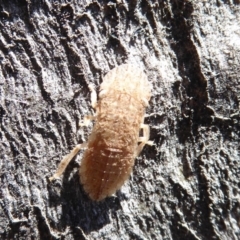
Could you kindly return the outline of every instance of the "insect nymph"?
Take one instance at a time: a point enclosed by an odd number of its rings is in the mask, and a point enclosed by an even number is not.
[[[86,148],[81,164],[79,172],[80,177],[80,181],[84,189],[92,200],[99,201],[115,193],[124,183],[130,176],[135,159],[139,155],[145,144],[153,144],[149,139],[149,126],[143,124],[146,107],[151,96],[151,89],[146,76],[142,70],[129,64],[125,64],[117,67],[108,72],[103,81],[100,87],[99,101],[96,103],[96,93],[92,88],[92,106],[96,109],[95,124],[87,142],[76,146],[69,155],[65,156],[61,162],[56,173],[49,180],[53,180],[61,175],[70,161],[77,153],[82,148]],[[143,136],[139,138],[139,132],[141,128],[143,131]]]

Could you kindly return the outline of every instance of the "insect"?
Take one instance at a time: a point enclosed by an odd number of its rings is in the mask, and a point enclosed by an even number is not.
[[[84,189],[92,200],[99,201],[115,193],[124,183],[130,176],[134,163],[135,159],[141,152],[145,144],[153,145],[153,141],[149,141],[149,126],[144,124],[145,109],[151,96],[151,88],[146,76],[142,70],[130,64],[123,64],[113,69],[105,76],[100,88],[99,100],[97,103],[97,96],[95,90],[90,85],[92,105],[96,111],[95,116],[88,117],[95,120],[95,124],[87,142],[77,145],[60,163],[57,171],[50,179],[50,181],[60,176],[64,171],[70,161],[78,152],[81,148],[86,148],[79,171],[80,179]],[[142,137],[138,136],[141,129],[143,133]]]

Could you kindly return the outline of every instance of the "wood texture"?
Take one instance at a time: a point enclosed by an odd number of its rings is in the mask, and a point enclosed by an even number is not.
[[[151,0],[119,1],[33,1],[29,0],[13,1],[1,0],[0,5],[0,106],[1,121],[0,138],[0,239],[190,239],[239,239],[240,215],[239,171],[240,167],[239,140],[240,132],[239,113],[240,19],[239,0],[217,1],[189,1],[181,0],[157,1]],[[157,147],[146,146],[135,164],[130,180],[113,196],[100,203],[95,203],[88,198],[79,182],[78,170],[83,152],[81,152],[69,166],[61,179],[50,185],[47,179],[54,173],[59,162],[77,143],[85,142],[92,128],[78,129],[78,123],[84,115],[91,114],[90,98],[88,84],[100,85],[105,74],[111,69],[123,63],[137,64],[145,70],[153,89],[146,121],[151,127],[151,138]]]

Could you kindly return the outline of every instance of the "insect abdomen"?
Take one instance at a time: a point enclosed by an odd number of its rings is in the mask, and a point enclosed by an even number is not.
[[[86,151],[81,165],[80,172],[81,183],[82,183],[85,191],[89,194],[90,198],[96,201],[102,200],[102,199],[115,193],[123,184],[129,177],[134,163],[134,159],[132,153],[124,153],[119,149],[115,149],[105,148],[101,146],[99,147],[95,146],[98,144],[92,144],[94,145],[89,147]]]
[[[102,93],[96,107],[96,122],[88,141],[88,147],[84,154],[80,169],[80,179],[85,191],[89,194],[90,198],[97,201],[101,200],[115,193],[130,176],[136,155],[138,144],[140,127],[144,117],[146,104],[150,96],[150,89],[145,74],[141,71],[128,65],[123,65],[112,70],[105,78],[101,86]],[[125,71],[121,76],[121,69]]]
[[[85,153],[82,162],[80,170],[80,178],[85,190],[93,200],[100,200],[115,193],[129,177],[134,164],[135,152],[137,146],[139,135],[139,129],[143,115],[139,116],[139,110],[141,114],[143,106],[139,109],[139,103],[133,103],[135,100],[123,94],[115,93],[115,98],[121,95],[118,99],[119,107],[113,109],[114,105],[110,94],[106,101],[112,101],[107,104],[104,99],[98,103],[106,108],[99,110],[93,132],[89,138],[88,148]],[[128,115],[128,110],[129,106],[136,106],[132,112]]]

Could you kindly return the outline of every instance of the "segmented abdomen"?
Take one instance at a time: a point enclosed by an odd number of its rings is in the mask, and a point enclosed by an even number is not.
[[[80,169],[80,176],[84,189],[92,199],[98,201],[106,197],[111,195],[117,191],[129,177],[133,167],[139,135],[139,129],[142,119],[142,110],[143,106],[141,107],[138,102],[134,103],[134,99],[128,97],[128,103],[126,101],[127,97],[119,93],[115,93],[115,97],[122,95],[121,98],[118,98],[119,107],[113,110],[114,104],[105,104],[104,101],[98,103],[107,107],[98,111],[97,120],[91,135],[89,136],[88,147],[84,154]],[[128,116],[128,110],[134,106],[135,106],[134,111],[133,108]],[[106,100],[111,100],[111,94],[108,99]],[[139,110],[141,114],[139,115]]]
[[[146,76],[143,71],[130,65],[123,65],[114,69],[107,74],[101,86],[101,91],[100,98],[96,107],[96,122],[88,141],[88,145],[83,157],[80,169],[80,180],[83,185],[84,189],[89,195],[92,200],[99,201],[116,192],[130,176],[136,155],[136,151],[138,144],[140,126],[144,116],[146,104],[150,97],[150,88],[148,84]]]
[[[124,182],[128,179],[133,167],[134,163],[134,158],[132,153],[127,153],[121,149],[113,148],[109,148],[103,145],[100,145],[98,141],[89,144],[88,148],[85,153],[81,164],[80,173],[81,182],[83,185],[85,191],[89,194],[90,198],[96,201],[102,200],[102,199],[113,194],[122,186]]]

